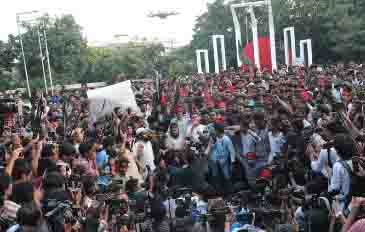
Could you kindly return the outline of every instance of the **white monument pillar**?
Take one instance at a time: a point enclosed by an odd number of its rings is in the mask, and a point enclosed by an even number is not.
[[[271,58],[272,66],[272,70],[277,70],[277,66],[276,51],[276,46],[275,33],[274,20],[273,15],[272,4],[271,0],[267,0],[268,10],[269,29],[270,39]]]
[[[208,50],[204,49],[200,49],[202,50],[196,50],[197,63],[198,73],[203,73],[202,68],[201,57],[201,53],[205,54],[204,55],[205,65],[206,73],[209,73],[209,65]]]
[[[236,11],[237,8],[249,8],[249,12],[251,16],[251,22],[252,20],[251,26],[253,34],[254,51],[255,57],[255,62],[256,66],[260,66],[259,58],[259,52],[258,43],[256,44],[258,48],[255,48],[255,40],[257,40],[258,42],[257,25],[256,19],[254,13],[254,7],[261,7],[268,6],[268,15],[269,25],[270,39],[271,55],[272,69],[275,70],[277,69],[276,53],[275,32],[271,0],[263,0],[265,1],[249,2],[245,2],[238,4],[231,5],[231,11],[234,25],[236,41],[236,48],[237,64],[239,68],[242,64],[240,50],[243,46],[242,42],[242,38],[240,25]]]
[[[218,48],[217,41],[220,40],[221,42],[221,48],[222,60],[222,64],[223,70],[226,70],[226,63],[225,46],[224,35],[213,35],[212,39],[213,41],[214,56],[215,72],[218,73],[219,73],[219,65]]]
[[[304,64],[305,62],[305,43],[307,46],[308,58],[307,62],[308,66],[312,65],[313,60],[312,47],[312,43],[311,39],[301,40],[300,41],[300,55],[298,58],[296,55],[296,44],[295,31],[294,27],[288,27],[283,30],[284,34],[284,40],[285,60],[286,64],[288,65],[290,64],[289,55],[289,46],[288,31],[290,34],[290,38],[291,36],[290,42],[292,57],[291,63],[294,65]]]
[[[300,40],[300,57],[303,62],[304,62],[305,58],[305,43],[307,46],[307,52],[308,58],[307,65],[310,66],[311,66],[313,61],[312,46],[312,41],[311,39],[307,39],[305,40]]]
[[[289,28],[284,28],[284,41],[285,59],[286,65],[290,65],[289,56],[288,32],[290,32],[291,41],[290,39],[291,45],[291,49],[292,61],[291,59],[292,65],[295,65],[296,63],[296,46],[295,48],[296,43],[295,36],[295,32],[294,27],[287,27]]]

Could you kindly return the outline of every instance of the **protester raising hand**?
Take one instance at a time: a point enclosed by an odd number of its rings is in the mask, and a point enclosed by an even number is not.
[[[43,146],[43,142],[42,140],[38,140],[38,141],[33,143],[32,146],[32,168],[33,176],[38,176],[38,168],[39,160],[41,157],[42,150]]]
[[[24,148],[19,148],[15,149],[12,153],[12,157],[15,161],[16,160],[20,158],[23,158],[23,153],[22,155],[23,149]]]
[[[12,176],[12,173],[15,161],[21,158],[23,158],[23,148],[18,148],[14,150],[13,151],[5,169],[5,173],[10,176]]]
[[[119,232],[129,232],[128,228],[125,226],[123,226],[121,227]]]
[[[342,229],[342,232],[346,232],[349,231],[352,226],[355,222],[356,220],[361,207],[365,206],[365,198],[363,197],[353,197],[351,203],[351,212],[347,219],[346,223],[345,224]]]

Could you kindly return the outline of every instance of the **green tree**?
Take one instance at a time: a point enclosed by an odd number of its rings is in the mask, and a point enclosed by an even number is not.
[[[13,67],[14,67],[14,60],[16,57],[15,51],[14,50],[10,43],[6,43],[2,41],[0,41],[0,73],[3,72],[8,71],[6,72],[11,72]]]
[[[47,34],[47,38],[50,57],[50,62],[54,84],[63,83],[66,81],[77,81],[81,79],[86,70],[87,58],[87,51],[86,53],[87,44],[86,39],[82,37],[81,28],[76,22],[72,15],[65,15],[61,17],[53,18],[46,15],[39,20],[39,23],[33,24],[25,23],[22,25],[25,31],[22,35],[25,56],[27,63],[28,72],[31,83],[36,83],[40,82],[32,80],[41,80],[43,77],[40,53],[38,41],[38,29],[41,34],[41,40],[45,41],[42,32],[44,28]],[[21,61],[23,61],[21,50],[19,36],[11,36],[9,42],[15,49],[16,58]],[[17,67],[21,74],[25,75],[23,64],[20,62]],[[44,43],[43,45],[43,54],[45,57]]]
[[[227,66],[235,66],[236,62],[235,49],[235,41],[233,23],[229,6],[230,5],[224,4],[224,0],[217,0],[212,3],[207,5],[208,10],[197,18],[194,28],[194,32],[193,39],[191,43],[191,49],[195,50],[198,49],[209,49],[209,57],[213,57],[213,46],[211,36],[217,34],[221,34],[225,36],[225,41],[227,61]],[[210,67],[213,67],[213,59],[210,59]],[[196,53],[191,53],[191,59],[194,59],[194,54]]]

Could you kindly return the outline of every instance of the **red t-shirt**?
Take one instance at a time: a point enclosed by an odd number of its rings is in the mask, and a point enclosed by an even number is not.
[[[162,95],[160,98],[160,101],[161,105],[166,105],[167,101],[167,96],[166,95]]]
[[[183,97],[187,97],[189,93],[187,88],[180,88],[180,96]]]

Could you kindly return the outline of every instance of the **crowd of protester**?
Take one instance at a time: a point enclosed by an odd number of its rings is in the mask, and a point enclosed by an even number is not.
[[[75,231],[154,231],[158,232],[171,231],[337,231],[350,232],[365,231],[365,163],[362,157],[364,153],[365,101],[365,66],[352,64],[327,66],[293,67],[282,66],[272,73],[267,71],[259,72],[252,67],[245,71],[228,70],[215,74],[197,74],[175,79],[133,82],[133,88],[139,111],[117,107],[107,116],[91,121],[86,85],[76,92],[55,91],[53,96],[44,96],[41,91],[34,91],[29,108],[21,97],[4,93],[0,103],[1,131],[0,160],[1,164],[0,189],[0,231],[38,231],[42,232]]]

